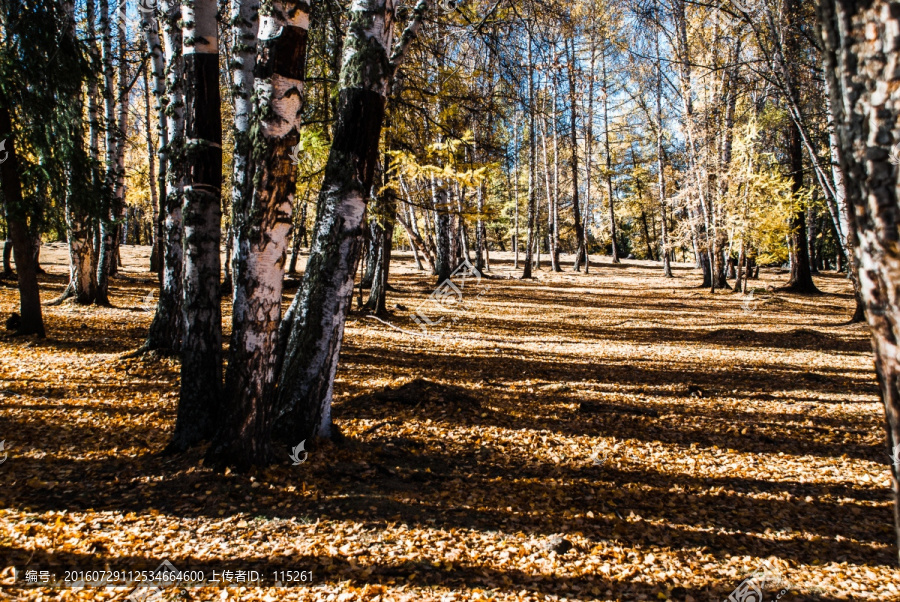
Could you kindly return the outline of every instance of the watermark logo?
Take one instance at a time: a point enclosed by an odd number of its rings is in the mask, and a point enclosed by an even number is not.
[[[179,579],[182,573],[169,561],[165,559],[150,575],[151,579],[143,582],[139,586],[132,590],[126,600],[126,602],[152,602],[163,601],[165,594],[164,589],[176,583]]]
[[[730,1],[721,6],[726,6],[729,4],[739,11],[745,14],[753,14],[760,8],[761,0],[730,0]]]
[[[894,467],[898,470],[900,470],[900,444],[895,445],[892,451],[891,457]],[[0,442],[0,450],[2,450],[2,442]]]
[[[753,291],[750,291],[748,294],[744,295],[742,301],[741,306],[743,311],[748,313],[752,313],[756,311],[759,304],[759,300],[754,297]]]
[[[892,147],[888,159],[890,163],[896,166],[900,166],[900,142]],[[0,149],[2,149],[1,145]]]
[[[595,466],[600,466],[605,465],[609,458],[609,452],[603,453],[602,454],[602,450],[598,450],[591,456],[592,464]]]
[[[780,592],[774,600],[779,600],[788,590],[788,585],[781,574],[766,563],[764,563],[763,567],[755,572],[741,583],[731,594],[725,602],[762,602],[765,592],[781,588]]]
[[[292,466],[301,464],[307,460],[308,456],[308,452],[305,451],[305,439],[298,444],[298,445],[293,448],[291,452],[290,457],[293,462]],[[302,451],[304,457],[300,460],[299,455]]]
[[[155,297],[154,292],[152,289],[142,301],[142,307],[144,311],[148,312],[152,312],[155,308]]]
[[[5,449],[5,440],[1,440],[3,441],[0,441],[0,464],[2,464],[6,461],[8,457],[8,453]]]
[[[155,12],[157,7],[157,0],[138,0],[138,10],[142,12],[151,13]]]
[[[419,326],[422,332],[426,333],[429,328],[436,328],[441,325],[445,329],[456,323],[463,312],[467,311],[464,301],[463,291],[468,281],[470,288],[479,286],[483,275],[466,259],[449,277],[439,284],[429,297],[418,306],[412,318]],[[478,297],[488,291],[491,287],[485,287]],[[433,319],[430,316],[450,313]]]
[[[292,148],[292,151],[290,155],[290,158],[293,165],[298,165],[300,162],[300,158],[299,153],[303,150],[302,145],[302,141]]]
[[[9,155],[9,151],[5,151],[5,146],[7,139],[5,138],[2,140],[0,140],[0,152],[3,152],[2,158],[0,158],[0,164],[3,164],[7,159]]]

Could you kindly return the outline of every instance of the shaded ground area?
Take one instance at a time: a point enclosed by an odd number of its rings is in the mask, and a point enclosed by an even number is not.
[[[166,590],[189,600],[722,600],[765,562],[784,578],[782,600],[900,600],[900,579],[892,537],[888,458],[865,328],[841,325],[852,314],[849,283],[833,273],[816,279],[826,295],[808,299],[766,289],[784,282],[786,276],[764,272],[752,297],[700,290],[696,271],[679,265],[674,279],[663,279],[652,262],[594,263],[589,274],[539,272],[535,281],[514,280],[511,259],[502,253],[489,278],[467,281],[452,305],[428,301],[436,282],[413,269],[411,257],[401,254],[386,322],[354,312],[350,317],[335,390],[334,416],[347,439],[311,447],[306,461],[292,466],[287,445],[283,464],[250,475],[217,474],[201,466],[202,449],[177,458],[158,457],[174,424],[178,367],[174,358],[119,359],[139,344],[153,315],[155,279],[145,271],[147,248],[125,248],[123,277],[114,281],[111,310],[65,305],[46,309],[48,339],[0,339],[0,436],[8,456],[0,466],[0,598],[124,600],[129,588],[32,589],[14,585],[13,570],[152,570],[165,559],[182,571],[258,571],[263,584]],[[50,273],[42,282],[45,299],[54,298],[65,284],[65,248],[55,246],[41,255]],[[16,309],[17,293],[10,283],[0,289],[0,317]]]

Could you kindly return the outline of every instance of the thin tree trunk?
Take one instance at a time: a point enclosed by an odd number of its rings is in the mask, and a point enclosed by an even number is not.
[[[535,232],[537,207],[535,174],[536,166],[536,141],[534,99],[534,66],[532,58],[532,38],[529,34],[528,50],[529,88],[528,108],[529,114],[529,157],[527,230],[526,251],[522,279],[532,278],[533,244],[536,238]]]
[[[211,436],[221,410],[222,370],[220,285],[221,270],[220,251],[221,228],[222,130],[220,110],[218,33],[216,0],[195,0],[192,5],[182,5],[182,18],[185,25],[183,42],[185,94],[185,151],[186,179],[183,196],[184,252],[182,312],[184,324],[179,402],[175,428],[168,451],[181,451]]]
[[[165,54],[165,95],[161,98],[160,119],[165,118],[165,153],[160,154],[161,172],[165,161],[165,184],[160,190],[162,201],[162,278],[156,312],[149,329],[148,336],[140,351],[157,349],[177,352],[181,350],[183,329],[182,306],[183,239],[182,206],[184,179],[184,112],[182,34],[180,26],[180,3],[176,0],[160,0],[160,16],[163,28],[163,39]]]
[[[670,260],[666,209],[667,199],[664,156],[663,143],[664,121],[662,109],[662,74],[659,41],[659,27],[654,34],[656,58],[655,64],[656,76],[656,92],[655,96],[657,121],[656,128],[656,141],[658,180],[658,190],[661,218],[660,253],[663,263],[664,277],[669,278],[673,277]]]
[[[616,241],[617,235],[614,206],[614,193],[612,179],[612,162],[609,130],[608,107],[609,103],[608,92],[606,54],[605,45],[601,53],[602,73],[602,92],[604,127],[604,148],[606,163],[606,181],[608,205],[610,224],[610,229],[612,252],[612,263],[619,263],[620,259]]]
[[[550,213],[550,219],[552,223],[550,229],[550,244],[551,266],[552,271],[557,272],[561,271],[559,260],[559,173],[559,158],[558,135],[557,118],[558,114],[557,105],[557,98],[558,88],[556,78],[554,75],[553,98],[553,117],[552,121],[553,129],[554,180],[552,199],[549,209]]]
[[[152,212],[152,229],[153,235],[151,241],[152,247],[150,261],[150,270],[159,276],[161,272],[161,265],[160,258],[162,241],[159,236],[160,228],[160,218],[159,203],[157,191],[157,181],[154,177],[156,171],[156,151],[153,142],[150,113],[150,82],[145,65],[142,69],[145,84],[144,95],[145,120],[148,156],[150,197]]]
[[[102,65],[104,81],[103,95],[105,108],[105,124],[106,128],[105,147],[106,166],[105,183],[105,193],[113,197],[117,178],[116,174],[117,168],[116,143],[117,131],[115,116],[116,102],[114,84],[112,56],[112,36],[109,18],[108,0],[99,0],[99,26],[102,43]],[[99,305],[109,306],[109,278],[113,268],[116,230],[115,223],[116,210],[114,198],[111,204],[103,208],[100,223],[100,245],[97,269],[97,293],[94,302]]]
[[[307,229],[306,225],[307,215],[307,204],[310,187],[307,185],[306,195],[300,206],[301,210],[296,226],[296,230],[293,236],[291,256],[288,272],[290,274],[297,274],[296,268],[299,257],[301,245],[307,237]]]
[[[576,53],[575,40],[571,39],[571,54],[568,58],[568,67],[570,102],[570,143],[572,150],[571,166],[572,170],[572,192],[573,216],[576,239],[576,246],[573,270],[580,271],[581,266],[585,259],[584,255],[586,247],[580,208],[578,177],[577,126],[577,93],[575,73]]]

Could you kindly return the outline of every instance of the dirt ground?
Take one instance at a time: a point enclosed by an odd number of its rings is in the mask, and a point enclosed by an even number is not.
[[[180,571],[235,573],[229,585],[164,589],[160,600],[631,600],[722,601],[764,565],[779,580],[765,582],[766,600],[900,600],[900,572],[893,537],[888,455],[866,328],[845,325],[853,307],[848,281],[832,272],[816,277],[822,296],[802,297],[773,291],[788,275],[764,270],[752,296],[698,289],[698,271],[679,263],[671,280],[652,262],[595,258],[589,274],[571,272],[571,256],[562,257],[567,271],[552,275],[544,264],[533,281],[515,279],[511,254],[492,254],[491,278],[467,278],[437,306],[434,277],[416,271],[409,253],[400,253],[387,300],[393,316],[381,322],[354,310],[349,319],[335,387],[334,417],[346,439],[294,452],[285,444],[284,463],[252,474],[216,473],[202,465],[203,448],[179,457],[159,456],[174,425],[179,363],[172,357],[122,358],[141,343],[153,314],[155,284],[145,247],[126,247],[111,297],[114,308],[45,306],[47,339],[0,337],[0,530],[0,600],[126,600],[133,587],[26,587],[24,571],[46,571],[61,580],[67,571],[155,570],[165,559]],[[63,289],[67,267],[64,245],[45,246],[42,294],[49,301]],[[14,281],[0,285],[0,318],[18,309]],[[258,571],[260,582],[236,582],[238,571]],[[230,330],[230,312],[225,299],[223,322]]]

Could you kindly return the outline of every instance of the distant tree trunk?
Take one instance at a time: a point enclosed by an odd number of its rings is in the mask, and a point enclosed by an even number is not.
[[[160,260],[161,248],[159,212],[159,202],[157,192],[157,181],[154,177],[156,171],[156,150],[153,143],[152,130],[150,114],[150,82],[145,65],[142,69],[145,82],[144,100],[149,176],[150,199],[152,210],[152,228],[150,270],[159,277],[161,273],[161,264]],[[140,230],[136,228],[136,233],[139,237]]]
[[[184,328],[179,402],[175,428],[168,451],[181,451],[211,436],[218,415],[221,411],[222,367],[220,291],[221,264],[220,259],[222,160],[222,130],[220,111],[217,0],[195,0],[192,5],[182,5],[185,96],[185,164],[187,173],[183,196],[184,254],[182,310]]]
[[[377,220],[371,219],[368,224],[368,230],[365,237],[366,248],[364,254],[364,267],[360,281],[360,288],[370,289],[375,276],[382,237],[382,229]]]
[[[291,256],[288,272],[290,274],[297,274],[296,268],[299,257],[301,245],[307,238],[307,228],[306,224],[307,218],[307,197],[303,201],[300,205],[300,214],[296,224],[296,230],[293,236]],[[305,194],[309,195],[309,186]]]
[[[816,216],[814,209],[814,205],[811,204],[807,212],[806,219],[806,232],[808,244],[810,272],[814,274],[819,272],[818,268],[816,252],[817,233]],[[813,201],[817,199],[818,188],[813,188]]]
[[[645,241],[649,260],[656,260],[653,252],[653,248],[649,232],[647,220],[645,211],[642,210],[640,217],[645,238]]]
[[[6,140],[5,151],[8,155],[0,167],[0,186],[2,186],[8,232],[12,242],[20,299],[20,322],[15,334],[22,335],[35,334],[41,337],[45,336],[36,266],[34,259],[34,236],[29,231],[28,209],[23,198],[18,163],[17,149],[12,127],[11,109],[2,85],[0,85],[0,140]]]
[[[251,142],[253,150],[249,166],[252,170],[253,198],[233,207],[235,249],[233,266],[234,286],[232,333],[225,387],[228,397],[224,423],[212,448],[212,455],[240,466],[267,463],[273,456],[269,446],[273,407],[271,401],[275,384],[284,269],[297,171],[290,158],[292,148],[299,143],[300,120],[304,90],[302,83],[309,23],[308,4],[299,0],[276,0],[272,7],[262,13],[255,77],[256,102],[254,116],[259,125]]]
[[[671,266],[666,212],[667,198],[663,144],[664,120],[662,109],[662,73],[659,40],[660,27],[657,27],[654,33],[654,39],[656,58],[655,62],[656,82],[655,96],[657,121],[656,134],[657,167],[658,173],[658,187],[661,221],[660,248],[660,256],[663,262],[664,277],[669,278],[673,277]]]
[[[614,206],[614,193],[612,179],[612,162],[609,132],[608,109],[608,91],[607,74],[606,51],[604,46],[601,52],[602,74],[602,92],[604,127],[604,148],[606,160],[606,183],[609,214],[612,252],[612,263],[619,263],[620,259],[616,241],[617,235]]]
[[[165,182],[161,184],[160,192],[162,200],[162,278],[156,312],[141,350],[159,349],[180,352],[183,329],[182,306],[183,238],[182,205],[184,178],[184,112],[182,34],[180,26],[180,3],[175,0],[160,0],[160,16],[163,27],[163,39],[165,51],[166,94],[161,98],[160,119],[166,118],[159,131],[165,131],[165,153],[160,152],[161,172],[165,169]]]
[[[13,248],[13,244],[11,239],[5,239],[3,246],[3,272],[2,276],[5,278],[11,277],[14,273],[11,263],[11,259]]]
[[[149,53],[152,79],[152,91],[156,116],[155,122],[157,137],[157,148],[151,150],[159,161],[155,187],[152,178],[153,174],[151,168],[151,184],[158,193],[158,200],[154,206],[154,215],[153,234],[156,263],[152,270],[158,272],[161,284],[163,279],[165,244],[165,230],[164,225],[167,172],[167,160],[169,137],[166,112],[166,66],[159,34],[159,22],[156,12],[141,11],[142,24]],[[148,118],[148,146],[150,143],[150,127]]]
[[[529,79],[528,84],[529,96],[528,100],[529,122],[529,156],[527,234],[525,258],[522,279],[532,278],[533,247],[536,237],[535,233],[537,204],[536,196],[537,190],[535,179],[536,161],[536,148],[534,75],[534,63],[532,59],[532,36],[528,35],[528,59]]]
[[[897,353],[897,342],[900,337],[900,305],[895,294],[900,287],[900,259],[896,251],[900,230],[897,208],[900,201],[898,182],[900,167],[890,161],[892,145],[900,144],[900,131],[897,126],[900,115],[900,90],[895,64],[897,49],[896,31],[900,28],[900,4],[881,0],[865,3],[846,0],[822,0],[818,4],[826,64],[825,75],[831,79],[832,101],[839,142],[839,160],[847,180],[846,199],[850,207],[851,223],[849,236],[853,237],[862,296],[866,304],[866,316],[872,331],[876,370],[885,409],[886,452],[894,456],[900,447],[900,357]],[[890,466],[895,501],[894,512],[896,540],[900,551],[900,466],[894,462]]]
[[[557,99],[558,89],[556,77],[554,77],[553,92],[553,112],[552,117],[553,137],[554,173],[553,192],[549,208],[549,251],[551,258],[551,270],[556,273],[561,271],[559,260],[559,160],[558,134],[557,119],[558,118]]]
[[[436,242],[436,266],[438,281],[442,282],[450,277],[453,267],[451,263],[451,243],[450,239],[451,221],[448,209],[448,192],[443,181],[431,177],[431,185],[434,209],[433,211]]]
[[[514,182],[512,183],[514,192],[514,234],[512,238],[512,245],[514,249],[514,269],[518,270],[519,264],[519,191],[519,160],[520,148],[518,142],[518,115],[514,122]]]
[[[422,255],[427,265],[428,271],[435,275],[435,262],[427,245],[415,228],[415,216],[410,205],[410,218],[404,218],[402,210],[397,218],[406,231],[414,248],[418,250]],[[419,262],[417,256],[417,268],[424,269]]]
[[[580,208],[578,179],[577,126],[577,94],[575,70],[576,56],[576,47],[574,37],[571,41],[571,53],[568,57],[568,71],[570,102],[570,143],[572,150],[571,164],[572,172],[572,197],[574,226],[576,238],[576,246],[573,270],[580,271],[581,266],[585,259],[585,240]]]
[[[333,433],[331,402],[335,374],[358,261],[367,200],[373,182],[388,87],[393,71],[402,60],[410,42],[414,39],[428,5],[426,0],[420,0],[414,10],[414,18],[401,36],[399,45],[389,60],[395,7],[390,0],[377,4],[364,0],[353,0],[349,12],[349,24],[346,34],[338,97],[338,110],[331,149],[325,169],[318,206],[319,213],[303,283],[288,311],[281,331],[286,345],[278,381],[278,430],[284,436],[298,442],[315,437],[330,437]]]
[[[794,292],[808,294],[818,292],[811,275],[809,249],[806,233],[806,217],[803,209],[795,208],[791,221],[791,278],[785,289]],[[796,120],[792,120],[789,133],[789,142],[788,151],[791,168],[792,193],[797,200],[803,187],[803,150],[802,133]],[[784,12],[787,23],[784,46],[786,51],[792,56],[799,56],[799,18],[796,0],[785,0]],[[793,78],[787,77],[787,92],[795,104],[799,104],[799,92]]]
[[[382,210],[384,225],[379,229],[381,238],[378,248],[377,265],[369,296],[365,306],[376,315],[381,316],[386,315],[386,296],[390,266],[395,217],[396,205],[392,190],[388,188],[384,191],[382,201],[384,205]]]

